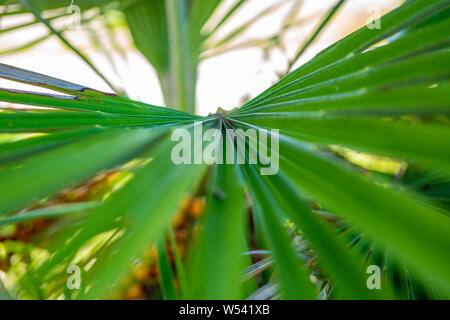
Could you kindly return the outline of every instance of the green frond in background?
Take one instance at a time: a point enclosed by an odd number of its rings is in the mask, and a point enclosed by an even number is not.
[[[450,218],[449,214],[450,130],[448,117],[450,112],[450,27],[450,0],[411,0],[382,17],[380,29],[361,28],[326,49],[252,100],[231,112],[202,117],[194,115],[196,70],[213,34],[246,1],[239,1],[209,28],[205,27],[221,1],[156,0],[152,1],[118,1],[115,8],[122,10],[136,45],[157,71],[167,104],[179,110],[150,105],[32,72],[1,64],[0,77],[56,91],[51,94],[0,88],[0,101],[42,107],[29,110],[3,108],[0,113],[0,134],[5,140],[0,143],[0,227],[38,218],[58,218],[55,227],[34,247],[19,248],[33,258],[19,269],[1,296],[31,299],[81,299],[110,298],[131,266],[150,247],[156,243],[162,299],[393,299],[450,299]],[[174,165],[170,159],[173,143],[170,137],[175,128],[192,131],[194,121],[201,121],[204,128],[234,129],[261,128],[279,130],[279,172],[272,176],[260,176],[260,165]],[[196,221],[187,254],[180,255],[171,226],[186,200],[199,196],[206,198],[205,214]],[[55,194],[106,172],[115,172],[115,178],[108,189],[89,201],[52,205]],[[56,1],[29,1],[13,1],[9,14],[24,12],[17,2],[30,4],[38,13],[60,8]],[[66,290],[67,267],[73,264],[83,268],[82,290]],[[382,290],[368,290],[366,268],[377,264],[382,270]],[[384,160],[390,170],[373,170],[360,164],[359,156]],[[105,1],[79,1],[79,5],[97,8],[114,5]],[[315,31],[319,32],[343,3],[339,0]],[[0,259],[14,250],[0,242]],[[315,38],[300,47],[299,56]],[[237,151],[249,157],[247,149]]]

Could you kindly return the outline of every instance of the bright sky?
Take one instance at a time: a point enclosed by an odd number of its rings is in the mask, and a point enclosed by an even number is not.
[[[229,110],[240,105],[244,96],[254,97],[276,81],[278,72],[283,72],[287,65],[286,53],[277,49],[272,51],[268,59],[264,59],[262,49],[252,48],[232,51],[203,61],[199,69],[197,95],[198,112],[204,116],[220,107]],[[0,56],[0,62],[42,73],[98,89],[108,91],[108,87],[76,56],[62,47],[57,39],[51,39],[25,52],[6,56]],[[340,38],[366,24],[376,8],[384,13],[399,4],[399,0],[349,0],[315,44],[311,46],[299,62],[299,65],[309,60],[318,52]],[[164,105],[158,82],[154,70],[136,50],[128,50],[126,61],[115,55],[111,56],[119,66],[119,72],[132,98],[156,105]],[[291,58],[323,15],[337,0],[305,0],[297,19],[311,17],[308,22],[286,34],[285,39],[286,52]],[[291,0],[282,0],[285,4],[275,13],[257,23],[246,35],[245,39],[252,39],[276,33],[277,28],[290,9]],[[117,84],[121,83],[105,57],[91,47],[81,31],[72,31],[69,35],[72,42],[83,48],[101,70]],[[233,19],[224,31],[242,23],[263,9],[280,0],[249,0],[242,12]],[[37,35],[45,33],[41,26],[32,30],[9,36],[0,35],[0,51],[16,43],[18,44]],[[0,87],[29,88],[0,79]],[[2,21],[1,27],[14,22]],[[227,0],[227,4],[235,0]]]

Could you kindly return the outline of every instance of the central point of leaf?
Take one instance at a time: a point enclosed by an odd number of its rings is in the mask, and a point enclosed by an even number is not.
[[[209,117],[224,118],[230,113],[231,113],[232,110],[228,111],[225,110],[220,107],[216,110],[216,112],[215,113],[211,113],[207,116]]]

